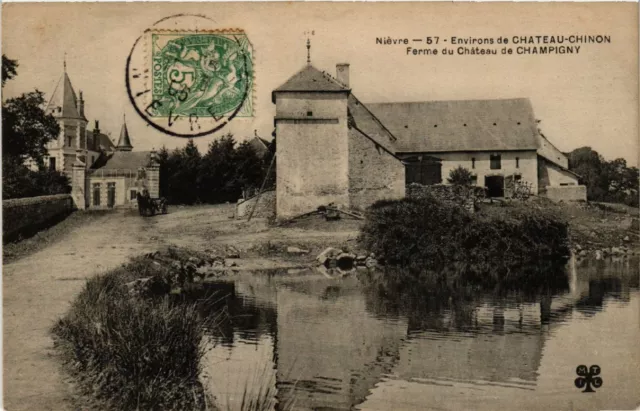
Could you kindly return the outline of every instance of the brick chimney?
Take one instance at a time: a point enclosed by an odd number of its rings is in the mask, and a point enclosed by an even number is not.
[[[100,147],[99,143],[100,139],[99,135],[100,135],[99,121],[95,119],[95,125],[94,125],[92,141],[91,149],[94,151],[99,151],[99,147]]]
[[[80,89],[79,93],[78,106],[78,111],[80,115],[80,116],[84,118],[84,106],[83,93]]]
[[[349,63],[338,63],[336,66],[336,79],[341,83],[347,87],[349,87]]]

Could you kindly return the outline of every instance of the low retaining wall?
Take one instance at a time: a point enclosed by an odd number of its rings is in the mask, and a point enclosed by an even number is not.
[[[548,198],[553,201],[559,202],[560,201],[587,201],[587,190],[586,186],[582,185],[575,185],[573,186],[547,186],[541,191],[539,195]]]
[[[276,196],[275,191],[266,191],[260,196],[257,207],[252,217],[265,218],[269,218],[275,216],[276,204]],[[258,197],[257,195],[246,200],[241,200],[236,207],[236,218],[241,219],[248,217],[255,205]]]
[[[56,218],[61,217],[71,212],[75,209],[72,197],[70,194],[55,195],[26,198],[3,200],[3,239],[10,239],[25,231],[34,230]]]
[[[444,203],[454,204],[462,206],[471,212],[475,212],[475,203],[485,198],[485,190],[483,187],[473,186],[466,187],[462,186],[440,184],[432,185],[422,185],[415,183],[407,185],[406,193],[408,198],[419,198],[422,196],[429,195]]]

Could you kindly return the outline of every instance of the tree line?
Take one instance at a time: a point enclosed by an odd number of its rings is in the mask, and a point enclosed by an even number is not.
[[[170,204],[186,204],[236,202],[238,198],[251,196],[256,193],[264,182],[266,188],[272,188],[275,184],[275,163],[272,167],[268,180],[264,181],[275,152],[275,142],[271,142],[264,152],[259,152],[247,141],[238,144],[232,134],[227,134],[209,144],[207,152],[202,155],[192,139],[187,140],[186,146],[169,151],[165,146],[157,153],[160,166],[160,195],[166,198]]]
[[[43,93],[39,89],[2,102],[2,169],[3,199],[70,193],[71,189],[69,179],[61,172],[48,169],[44,163],[44,158],[47,154],[46,146],[48,142],[57,139],[60,131],[60,127],[54,117],[45,113],[42,108],[45,102]],[[18,62],[2,54],[2,86],[17,75]],[[35,166],[33,170],[25,165],[26,160],[31,160]]]
[[[605,160],[598,152],[589,147],[581,147],[568,153],[569,163],[569,168],[580,176],[578,181],[587,187],[587,200],[596,201],[622,203],[635,207],[639,205],[639,171],[637,167],[629,167],[625,159],[619,158],[609,161]]]

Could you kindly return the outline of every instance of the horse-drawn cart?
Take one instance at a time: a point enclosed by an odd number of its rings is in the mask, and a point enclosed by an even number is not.
[[[142,194],[138,193],[137,198],[139,215],[144,216],[153,216],[156,214],[167,214],[167,202],[165,198],[151,198]]]

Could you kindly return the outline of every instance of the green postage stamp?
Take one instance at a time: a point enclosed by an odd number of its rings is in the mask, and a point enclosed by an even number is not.
[[[190,116],[219,118],[229,116],[248,117],[253,115],[252,101],[253,71],[251,46],[244,31],[179,33],[167,30],[151,33],[152,51],[152,66],[151,70],[153,106],[146,112],[153,117]]]

